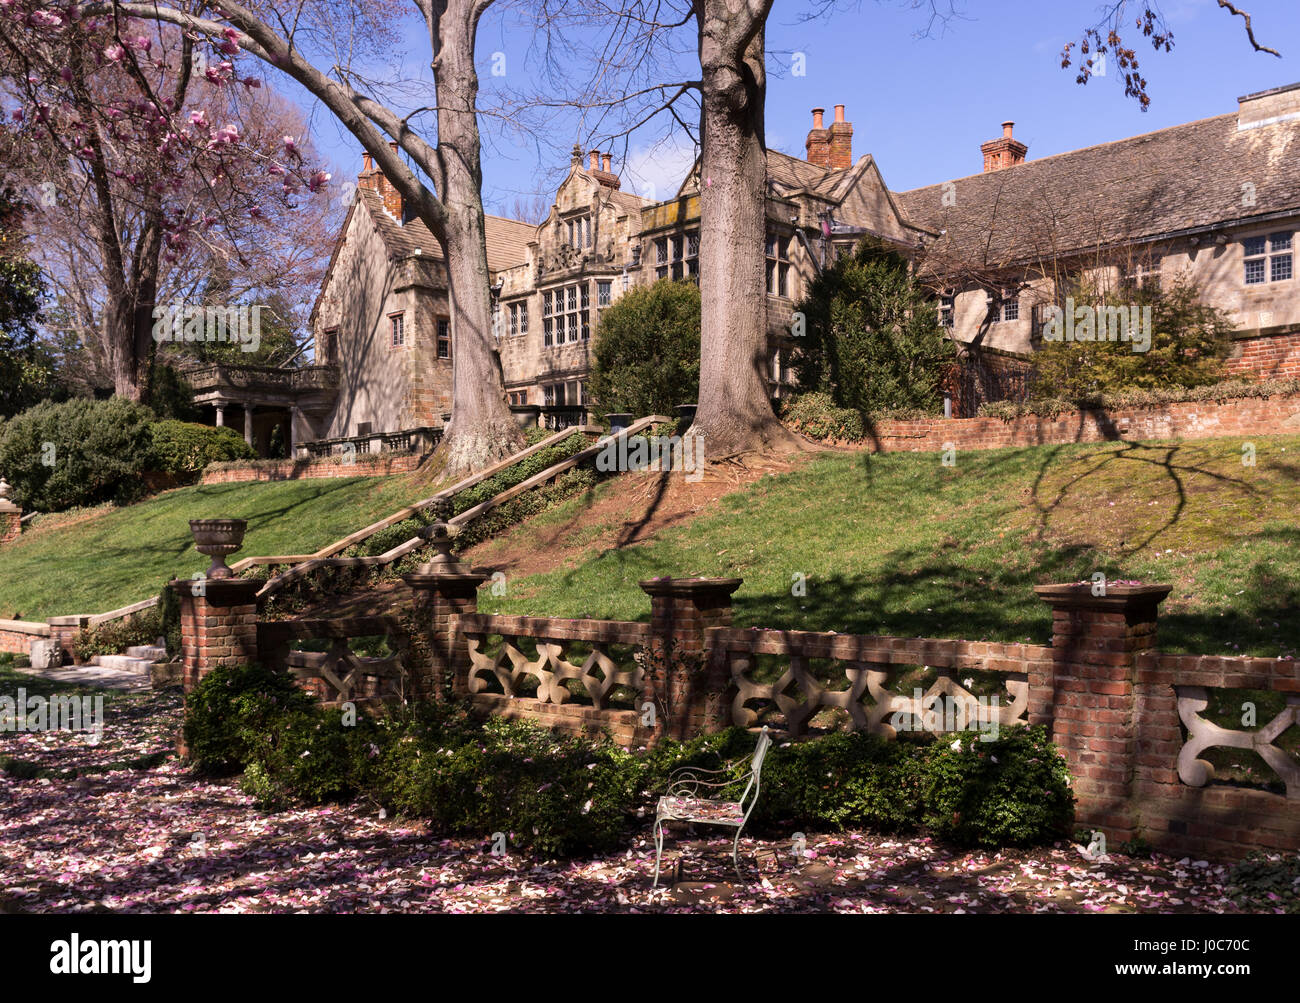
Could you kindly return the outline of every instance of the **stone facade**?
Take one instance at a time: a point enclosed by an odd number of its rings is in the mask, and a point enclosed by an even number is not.
[[[1041,344],[1046,312],[1062,300],[1069,280],[1084,274],[1106,288],[1186,277],[1198,284],[1203,300],[1225,311],[1240,330],[1230,372],[1285,377],[1300,373],[1300,310],[1291,244],[1300,225],[1300,181],[1289,165],[1300,134],[1300,85],[1240,97],[1238,112],[1035,161],[1005,121],[1002,136],[981,145],[982,172],[912,191],[890,192],[872,156],[852,157],[853,128],[840,104],[829,126],[815,108],[804,160],[769,150],[767,216],[769,388],[775,398],[790,390],[791,313],[817,272],[869,233],[907,252],[940,298],[940,316],[969,356],[994,351],[1027,360]],[[535,225],[488,215],[485,222],[499,351],[510,404],[541,408],[541,422],[556,428],[588,418],[586,384],[600,312],[628,289],[664,278],[695,281],[698,269],[700,177],[692,168],[673,197],[658,203],[624,191],[608,154],[576,149],[546,219]],[[334,410],[312,429],[319,438],[438,424],[450,409],[451,336],[441,249],[420,221],[406,218],[400,197],[368,160],[313,317],[319,362],[339,367],[340,388]],[[962,399],[981,397],[987,388],[975,388]]]

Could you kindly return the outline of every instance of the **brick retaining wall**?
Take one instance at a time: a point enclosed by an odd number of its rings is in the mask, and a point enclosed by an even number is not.
[[[30,651],[32,640],[48,638],[50,634],[49,624],[32,622],[0,620],[0,652],[28,655]]]
[[[998,418],[936,419],[879,422],[868,434],[868,443],[873,452],[941,452],[950,443],[957,451],[1101,441],[1163,439],[1193,439],[1284,434],[1300,434],[1300,396],[1266,398],[1244,398],[1218,403],[1212,401],[1175,403],[1151,408],[1128,408],[1109,411],[1066,412],[1054,418],[1028,416],[1009,421]]]
[[[1227,360],[1227,370],[1232,375],[1257,375],[1263,378],[1300,378],[1300,331],[1286,334],[1256,337],[1238,340],[1234,346],[1234,357]]]
[[[241,482],[379,476],[409,472],[417,468],[424,457],[415,453],[382,454],[374,460],[360,460],[349,465],[327,459],[301,460],[284,460],[269,464],[264,462],[254,465],[205,471],[201,483],[206,485]]]

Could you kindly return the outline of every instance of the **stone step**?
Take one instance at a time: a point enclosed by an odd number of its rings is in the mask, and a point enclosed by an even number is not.
[[[167,659],[167,651],[165,647],[151,645],[127,646],[125,654],[131,657],[151,661],[162,661]]]
[[[110,668],[128,672],[136,673],[148,678],[153,659],[138,658],[127,655],[97,655],[92,657],[90,664],[106,668]]]

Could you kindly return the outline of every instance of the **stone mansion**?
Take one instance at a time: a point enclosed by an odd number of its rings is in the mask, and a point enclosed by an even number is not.
[[[1294,271],[1294,239],[1300,215],[1300,83],[1241,97],[1234,112],[1033,161],[1007,121],[1000,136],[981,145],[980,173],[909,191],[890,191],[872,155],[852,156],[853,129],[839,104],[829,125],[815,108],[804,159],[768,152],[767,321],[772,396],[788,394],[792,309],[818,271],[869,233],[905,250],[936,295],[941,318],[962,350],[971,382],[959,395],[967,412],[1041,344],[1044,311],[1060,300],[1066,279],[1085,270],[1107,282],[1164,281],[1187,271],[1207,301],[1229,313],[1239,329],[1230,369],[1265,376],[1300,376],[1300,303]],[[368,157],[312,315],[315,365],[295,371],[235,372],[241,367],[218,367],[195,383],[199,402],[242,410],[251,442],[276,421],[293,444],[441,425],[449,410],[454,332],[450,327],[441,248],[423,223],[405,213],[401,198]],[[665,279],[695,282],[698,270],[699,199],[697,174],[689,172],[675,197],[657,203],[624,191],[609,154],[576,148],[547,218],[536,224],[487,215],[486,236],[497,340],[510,403],[522,420],[560,427],[585,420],[592,343],[602,311],[633,286]]]

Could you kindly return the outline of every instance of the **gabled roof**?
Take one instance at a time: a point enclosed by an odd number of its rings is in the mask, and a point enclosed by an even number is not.
[[[323,297],[332,277],[336,262],[345,243],[353,216],[359,207],[363,207],[373,222],[391,258],[411,257],[418,249],[421,255],[443,261],[441,246],[423,222],[415,219],[402,226],[384,207],[382,197],[372,189],[359,187],[341,228],[309,318],[309,324],[314,324]],[[495,272],[527,262],[527,244],[535,239],[536,225],[502,217],[485,214],[485,238],[489,270]]]
[[[946,233],[931,249],[979,267],[1019,264],[1106,246],[1121,246],[1196,229],[1300,210],[1300,172],[1295,164],[1300,151],[1300,121],[1292,120],[1240,130],[1235,112],[939,184],[896,194],[901,208],[912,221]]]
[[[368,211],[391,256],[398,258],[410,256],[418,250],[422,256],[429,256],[441,260],[443,256],[440,244],[421,220],[412,220],[402,225],[385,209],[380,194],[370,189],[358,188],[356,193]],[[503,217],[485,214],[485,234],[489,269],[494,272],[527,262],[527,244],[536,238],[536,225]]]
[[[774,150],[768,150],[767,155],[767,170],[769,182],[783,195],[806,191],[832,202],[840,202],[866,170],[872,159],[870,155],[863,156],[849,169],[829,169]]]

